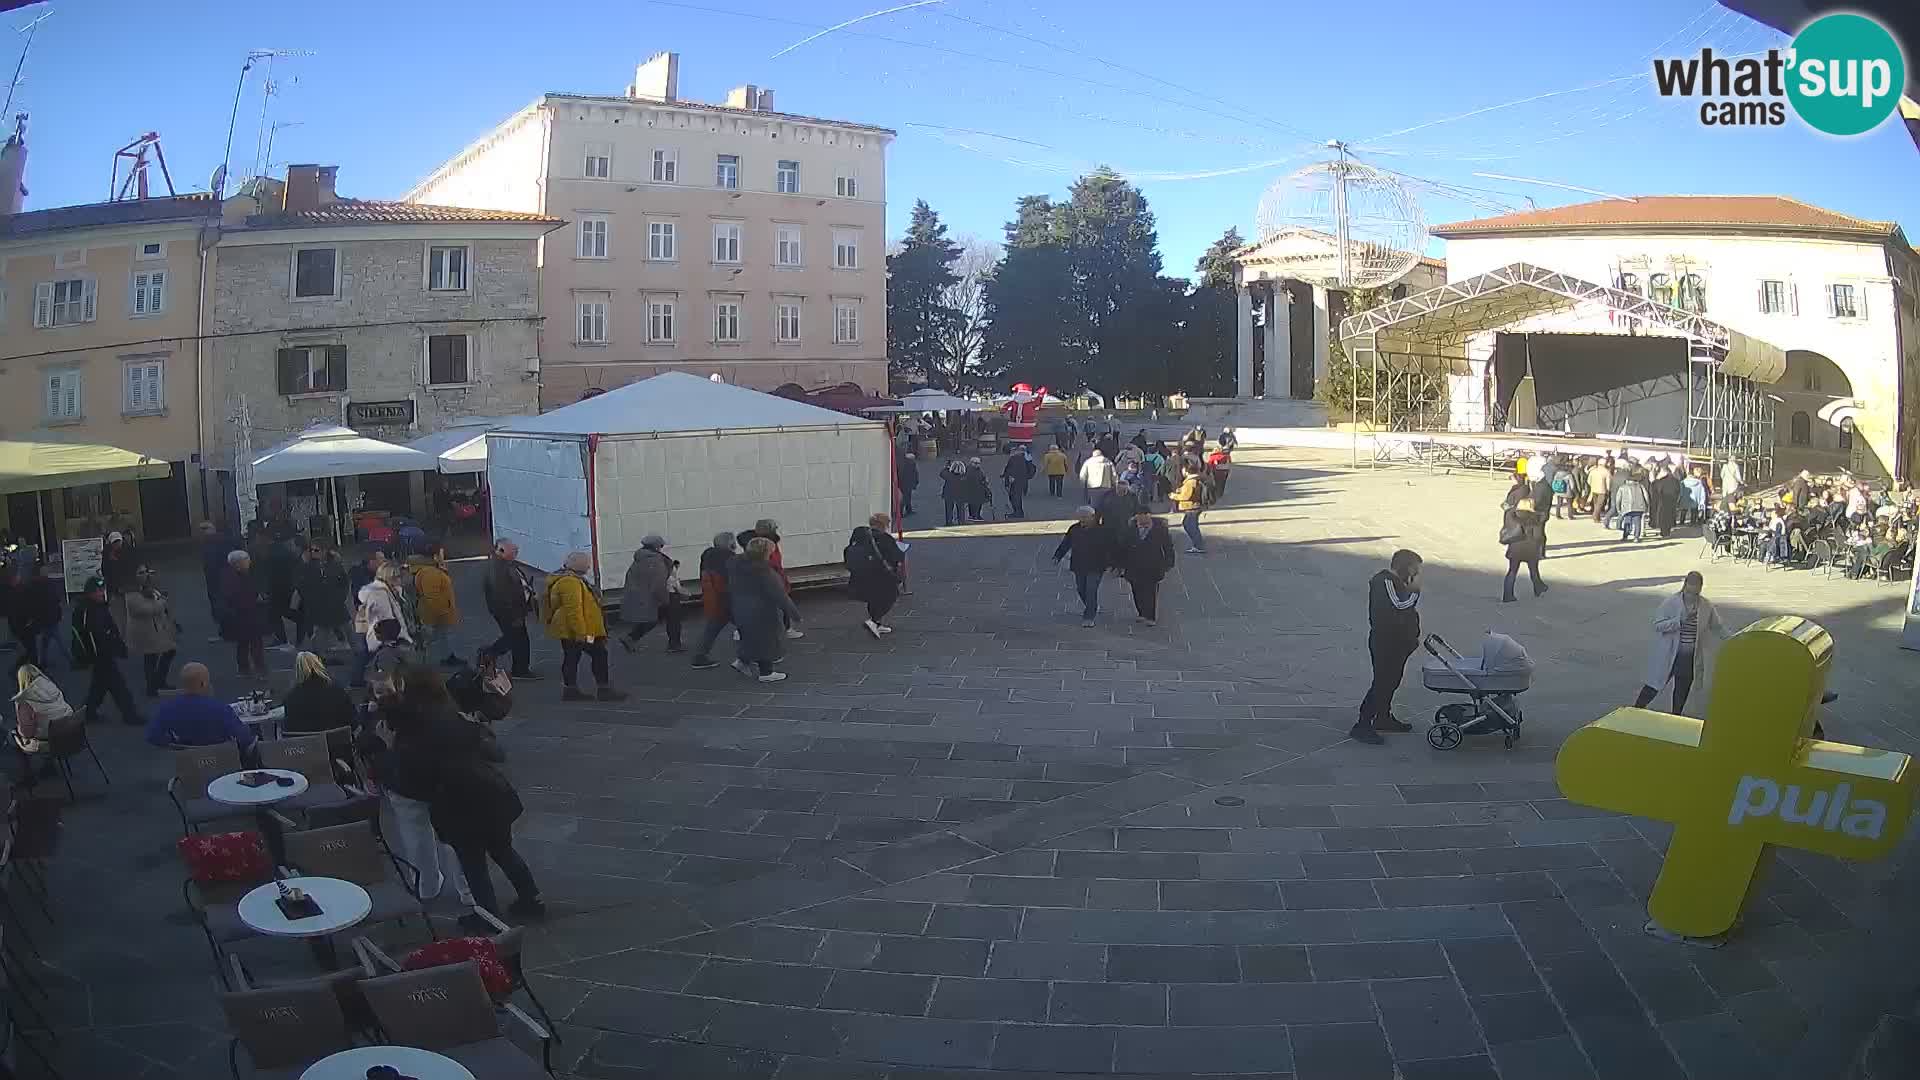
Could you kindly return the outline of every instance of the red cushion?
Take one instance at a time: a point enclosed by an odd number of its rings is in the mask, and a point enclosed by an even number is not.
[[[225,882],[239,883],[260,881],[271,877],[271,863],[261,837],[258,833],[240,831],[228,833],[184,836],[178,842],[178,850],[188,868],[191,879],[202,883]]]
[[[416,970],[476,960],[483,982],[490,995],[503,996],[511,991],[513,983],[507,968],[499,958],[494,942],[488,937],[468,936],[441,940],[418,948],[406,957],[402,964],[403,970]]]

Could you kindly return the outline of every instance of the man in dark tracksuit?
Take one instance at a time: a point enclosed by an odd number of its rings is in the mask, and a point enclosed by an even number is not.
[[[107,583],[103,577],[94,576],[85,583],[86,591],[75,612],[73,629],[93,655],[90,680],[84,706],[85,721],[90,723],[98,720],[100,705],[111,695],[123,723],[130,725],[145,725],[145,720],[139,713],[118,662],[129,653],[107,600]]]
[[[1405,664],[1420,642],[1420,624],[1417,606],[1420,595],[1421,556],[1405,548],[1392,555],[1389,568],[1377,572],[1370,581],[1369,594],[1370,635],[1368,640],[1372,669],[1371,687],[1359,707],[1359,717],[1349,734],[1352,739],[1372,744],[1383,744],[1380,732],[1408,732],[1412,727],[1390,715],[1392,699],[1402,681]]]

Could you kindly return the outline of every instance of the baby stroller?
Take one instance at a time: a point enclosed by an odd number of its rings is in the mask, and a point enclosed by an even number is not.
[[[1447,704],[1438,709],[1426,735],[1429,744],[1438,750],[1456,749],[1468,735],[1502,734],[1504,747],[1510,750],[1518,740],[1522,717],[1516,696],[1529,688],[1534,665],[1524,650],[1510,635],[1488,632],[1479,656],[1462,656],[1437,634],[1428,635],[1422,643],[1435,660],[1422,666],[1423,683],[1428,689],[1443,693],[1468,695],[1472,701]]]

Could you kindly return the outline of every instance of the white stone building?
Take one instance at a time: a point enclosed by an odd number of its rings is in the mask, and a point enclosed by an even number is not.
[[[472,417],[505,416],[538,412],[539,322],[535,252],[540,237],[564,223],[540,215],[341,198],[335,193],[335,166],[295,165],[284,183],[258,178],[227,202],[208,292],[208,357],[202,409],[211,420],[209,456],[230,491],[240,402],[246,401],[251,447],[257,453],[317,422],[343,424],[375,438],[401,443]],[[384,491],[385,500],[417,508],[419,479],[410,498]]]
[[[571,223],[541,244],[542,401],[550,408],[663,371],[680,370],[759,389],[852,382],[871,392],[886,390],[885,220],[887,128],[773,112],[773,91],[749,85],[736,88],[721,105],[684,100],[678,94],[678,54],[661,53],[640,66],[624,96],[547,93],[433,171],[406,195],[409,201],[551,215]]]
[[[1607,200],[1436,226],[1431,232],[1447,241],[1447,280],[1458,281],[1513,263],[1526,263],[1631,292],[1691,311],[1787,352],[1787,374],[1764,389],[1774,402],[1774,473],[1845,467],[1868,474],[1912,476],[1920,450],[1920,300],[1920,260],[1895,223],[1863,220],[1780,196],[1652,196],[1626,200]],[[1503,329],[1509,333],[1626,333],[1604,311],[1576,310]],[[1491,356],[1496,330],[1469,344],[1469,355]]]
[[[1313,402],[1328,376],[1329,350],[1341,319],[1348,313],[1349,291],[1328,286],[1339,254],[1335,237],[1302,227],[1247,246],[1233,254],[1237,295],[1237,403],[1219,418],[1244,427],[1285,427],[1324,424],[1324,410]],[[1446,262],[1420,255],[1406,274],[1385,290],[1394,299],[1441,284],[1446,280]]]

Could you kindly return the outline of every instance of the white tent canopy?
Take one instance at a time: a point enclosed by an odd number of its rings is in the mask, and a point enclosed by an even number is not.
[[[990,410],[995,407],[988,403],[959,397],[934,388],[927,388],[902,396],[900,405],[876,407],[862,411],[869,413],[904,413],[915,414],[927,412],[972,411]]]
[[[255,485],[301,480],[397,472],[432,471],[437,467],[434,458],[418,450],[366,437],[346,427],[318,423],[291,439],[272,448],[252,461],[252,480]]]
[[[498,434],[586,435],[837,428],[871,428],[879,422],[680,372],[667,372],[535,417],[514,419],[494,431]]]
[[[485,472],[487,458],[486,433],[514,423],[532,419],[529,415],[490,418],[473,418],[438,432],[424,436],[406,444],[410,448],[435,458],[440,472],[444,474],[468,474]]]

